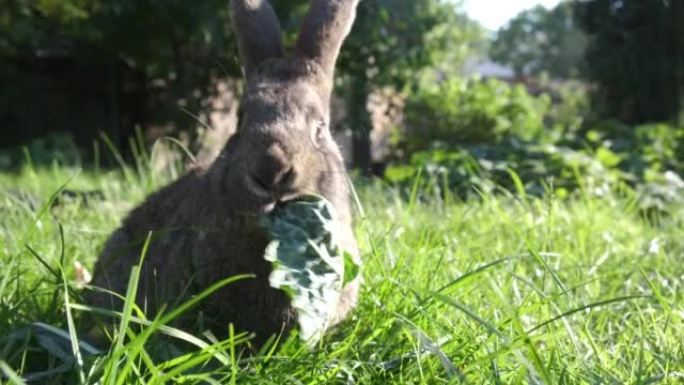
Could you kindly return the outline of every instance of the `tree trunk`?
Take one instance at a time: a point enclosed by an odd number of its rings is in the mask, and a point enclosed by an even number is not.
[[[350,121],[352,132],[352,157],[353,167],[359,170],[363,176],[370,176],[372,172],[371,167],[371,149],[370,130],[372,129],[370,117],[367,106],[369,86],[365,73],[351,77],[351,88],[349,94],[349,109]]]

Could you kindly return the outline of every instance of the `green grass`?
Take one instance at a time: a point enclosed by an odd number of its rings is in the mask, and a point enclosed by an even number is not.
[[[173,312],[149,321],[133,304],[126,307],[110,350],[93,357],[72,333],[66,351],[79,350],[83,359],[66,363],[41,348],[22,329],[39,321],[66,331],[78,329],[81,316],[90,310],[79,303],[79,289],[74,282],[74,260],[90,268],[107,236],[131,207],[166,180],[154,173],[130,170],[81,172],[59,167],[38,170],[28,167],[18,174],[0,174],[0,336],[20,335],[9,343],[0,339],[0,384],[22,383],[22,378],[48,373],[38,383],[159,384],[163,383],[206,384],[461,384],[683,384],[684,380],[684,210],[674,207],[654,225],[641,217],[629,191],[561,200],[548,196],[541,199],[504,194],[464,202],[457,199],[420,199],[420,186],[407,198],[394,189],[371,182],[358,188],[366,216],[358,221],[357,232],[365,262],[365,282],[360,305],[349,320],[328,335],[316,349],[309,349],[294,339],[250,357],[240,353],[248,337],[236,330],[228,341],[214,341],[210,335],[193,336],[164,325],[174,316]],[[65,202],[51,208],[49,200],[64,186],[72,190],[102,190],[105,200]],[[160,354],[160,333],[176,343]]]

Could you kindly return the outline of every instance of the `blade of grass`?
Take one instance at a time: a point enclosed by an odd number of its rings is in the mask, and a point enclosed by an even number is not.
[[[547,325],[576,313],[584,310],[596,308],[615,303],[624,302],[636,299],[651,298],[651,296],[645,295],[633,295],[629,296],[624,296],[601,301],[596,302],[570,310],[552,318],[537,325],[526,331],[526,334],[529,334]]]
[[[176,328],[164,325],[159,325],[158,330],[159,332],[170,337],[183,341],[202,349],[208,348],[211,345],[193,335]],[[94,308],[84,305],[71,303],[70,307],[75,310],[87,312],[104,316],[121,318],[123,316],[121,312],[117,312],[103,309]],[[129,319],[129,323],[134,323],[143,326],[149,326],[153,325],[153,321],[146,320],[132,316]],[[229,359],[220,352],[219,351],[214,357],[224,365],[229,365]]]
[[[71,311],[69,307],[70,300],[67,280],[64,271],[62,270],[64,293],[64,302],[66,310],[65,314],[66,314],[68,328],[72,351],[73,352],[76,365],[76,368],[80,384],[85,384],[85,377],[83,356],[81,352],[75,325]]]
[[[132,267],[128,282],[128,285],[118,331],[115,335],[115,340],[112,352],[112,362],[116,364],[110,366],[109,384],[115,384],[118,374],[118,366],[116,363],[122,355],[127,353],[124,347],[124,339],[126,338],[130,320],[137,298],[137,293],[140,276],[141,268],[148,250],[153,233],[150,230],[141,250],[139,264]],[[122,376],[118,377],[119,382],[126,377]]]
[[[6,362],[2,360],[0,360],[0,371],[10,380],[9,384],[16,385],[27,385],[24,381]]]

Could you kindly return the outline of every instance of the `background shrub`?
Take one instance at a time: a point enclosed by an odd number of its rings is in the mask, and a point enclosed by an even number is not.
[[[409,151],[428,148],[432,142],[441,142],[452,145],[467,143],[497,143],[508,137],[513,136],[525,139],[530,139],[540,136],[544,128],[544,119],[550,108],[550,100],[548,96],[533,97],[520,85],[512,86],[494,79],[471,79],[453,78],[435,85],[422,87],[408,98],[405,113],[407,130],[402,146]]]

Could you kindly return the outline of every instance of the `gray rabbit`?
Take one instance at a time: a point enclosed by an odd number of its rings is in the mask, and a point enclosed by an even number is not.
[[[213,164],[196,167],[181,178],[152,195],[125,219],[122,226],[108,240],[94,270],[93,285],[125,295],[131,267],[139,263],[141,247],[150,231],[154,233],[142,266],[137,302],[151,316],[163,306],[171,306],[223,279],[240,274],[253,274],[257,277],[224,287],[201,303],[193,314],[203,313],[205,326],[222,335],[232,322],[238,330],[255,332],[257,345],[273,334],[286,333],[297,323],[297,316],[284,292],[269,287],[270,264],[262,258],[269,238],[259,224],[259,217],[273,209],[277,203],[312,193],[325,197],[333,204],[338,215],[341,247],[358,257],[357,245],[353,234],[349,198],[348,178],[340,152],[329,131],[329,106],[336,60],[343,41],[351,29],[358,0],[313,0],[303,23],[292,55],[284,56],[280,27],[275,14],[266,0],[231,0],[232,20],[246,83],[240,126]],[[346,287],[338,304],[335,322],[341,321],[356,304],[360,284],[356,281]],[[123,302],[115,296],[95,290],[86,297],[91,306],[119,310]]]

